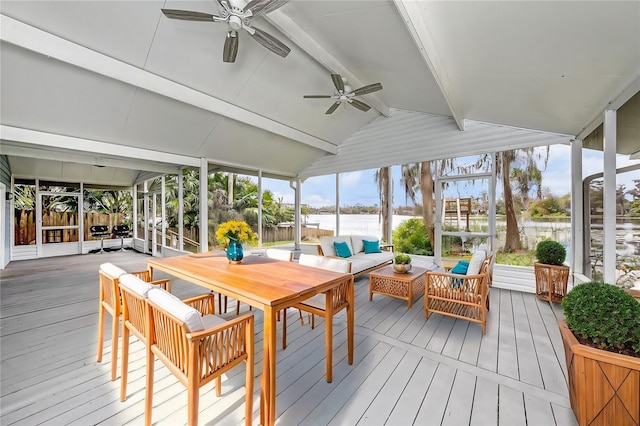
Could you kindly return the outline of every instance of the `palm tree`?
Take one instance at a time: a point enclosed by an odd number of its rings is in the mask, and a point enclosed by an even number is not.
[[[388,201],[391,196],[391,192],[389,184],[390,174],[390,167],[383,167],[375,172],[374,178],[377,185],[378,193],[380,201],[380,212],[379,216],[382,220],[383,240],[387,239],[388,226],[389,222],[389,216]]]

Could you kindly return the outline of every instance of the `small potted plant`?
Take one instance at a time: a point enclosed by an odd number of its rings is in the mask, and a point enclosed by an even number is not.
[[[558,242],[553,240],[543,240],[537,244],[535,252],[537,260],[534,264],[534,268],[536,283],[536,294],[538,298],[551,302],[560,303],[566,293],[569,274],[569,267],[563,264],[566,257],[566,250],[564,246]]]
[[[395,271],[399,273],[408,273],[411,269],[411,258],[408,254],[401,253],[394,256],[394,261],[393,266]]]
[[[622,289],[616,286],[600,282],[590,282],[575,286],[563,299],[562,304],[565,320],[559,322],[566,357],[571,405],[579,425],[596,424],[636,424],[640,416],[640,397],[636,391],[640,380],[640,303]]]
[[[218,242],[226,246],[225,252],[230,263],[240,263],[243,258],[243,243],[253,243],[257,241],[257,236],[246,222],[242,221],[228,221],[221,224],[220,225],[216,232],[216,238]]]

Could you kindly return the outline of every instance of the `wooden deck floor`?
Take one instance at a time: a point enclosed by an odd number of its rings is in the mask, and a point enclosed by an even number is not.
[[[296,320],[298,312],[289,312],[288,348],[277,353],[277,425],[576,425],[569,403],[563,350],[557,322],[560,311],[530,294],[493,289],[486,336],[478,325],[433,314],[428,321],[423,317],[422,297],[408,310],[405,302],[378,295],[368,301],[368,275],[356,281],[356,344],[354,365],[346,363],[346,336],[344,314],[335,319],[333,384],[324,380],[324,328],[320,320],[314,330]],[[144,412],[144,347],[133,338],[128,400],[119,402],[119,381],[109,381],[110,339],[106,343],[104,362],[96,363],[98,268],[101,262],[111,262],[131,271],[145,269],[147,256],[132,251],[13,262],[0,273],[1,425],[142,424]],[[243,425],[244,372],[237,368],[223,378],[223,397],[217,398],[210,385],[200,390],[200,424]],[[172,425],[186,423],[186,391],[157,361],[153,419],[155,424]],[[262,313],[256,310],[256,376],[261,372],[262,338]],[[174,294],[184,297],[202,293],[202,288],[176,280],[172,285]],[[259,380],[257,376],[253,424],[259,424]],[[232,301],[228,312],[236,312]]]

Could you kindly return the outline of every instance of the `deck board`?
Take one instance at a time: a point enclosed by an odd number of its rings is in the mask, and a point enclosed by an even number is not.
[[[277,324],[277,425],[356,424],[360,425],[461,424],[486,425],[542,424],[576,425],[568,400],[564,354],[557,321],[563,317],[560,309],[531,295],[493,287],[486,335],[482,336],[480,325],[436,314],[424,319],[424,297],[417,298],[409,310],[405,301],[375,294],[370,302],[367,275],[356,280],[356,301],[355,358],[352,366],[347,363],[345,313],[339,313],[334,320],[334,383],[325,382],[324,320],[316,316],[316,327],[312,330],[306,316],[302,326],[296,309],[287,310],[287,350],[281,350],[282,321]],[[86,255],[11,262],[0,277],[0,373],[0,421],[3,425],[62,424],[140,425],[144,420],[145,348],[135,337],[131,337],[128,394],[126,402],[119,402],[120,381],[109,381],[111,349],[110,318],[107,314],[103,363],[96,363],[98,288],[97,272],[100,264],[109,261],[131,272],[145,269],[148,256],[129,251],[95,255]],[[236,367],[222,377],[223,396],[216,398],[212,382],[200,391],[200,424],[240,425],[244,423],[244,367]],[[186,424],[186,391],[158,360],[154,370],[154,425]],[[254,310],[256,355],[253,424],[259,424],[259,375],[262,370],[262,312]],[[181,299],[203,293],[203,289],[181,280],[172,281],[172,290]],[[219,315],[229,318],[235,317],[235,301],[229,298],[228,311]],[[241,312],[248,312],[248,306],[241,304]],[[154,278],[169,277],[160,273]]]

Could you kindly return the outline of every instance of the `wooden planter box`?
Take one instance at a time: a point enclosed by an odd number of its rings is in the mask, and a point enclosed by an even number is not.
[[[570,399],[573,411],[580,426],[611,425],[640,425],[640,358],[617,354],[583,345],[579,343],[564,321],[560,321],[559,324],[564,346],[568,375]]]
[[[536,283],[536,296],[540,299],[555,303],[560,303],[567,292],[567,286],[569,274],[569,266],[561,265],[558,266],[539,263],[534,263],[534,268]]]

